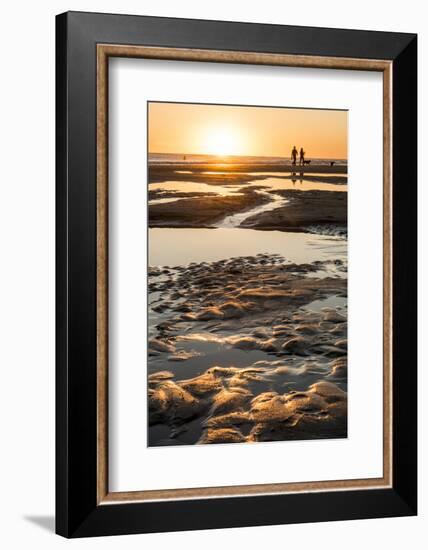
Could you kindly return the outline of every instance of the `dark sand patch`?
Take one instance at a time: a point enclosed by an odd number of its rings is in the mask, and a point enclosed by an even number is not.
[[[251,209],[259,205],[269,202],[270,198],[253,191],[248,191],[244,194],[237,194],[225,196],[205,196],[202,198],[189,198],[168,203],[150,205],[149,212],[149,227],[209,227],[229,215]]]
[[[241,223],[241,227],[268,230],[281,230],[285,231],[302,230],[309,226],[322,225],[330,225],[346,227],[347,223],[347,193],[331,191],[322,191],[314,190],[310,191],[290,190],[278,190],[274,193],[285,197],[289,202],[284,206],[268,212],[262,212],[246,219]]]
[[[148,196],[149,201],[169,198],[176,198],[177,200],[181,198],[194,198],[211,196],[215,196],[218,194],[214,192],[199,192],[195,191],[191,192],[181,191],[177,191],[158,189],[149,189]]]

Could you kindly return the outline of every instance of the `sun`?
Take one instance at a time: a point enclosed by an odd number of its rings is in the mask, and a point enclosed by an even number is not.
[[[241,142],[238,133],[231,128],[211,128],[206,133],[203,145],[204,151],[208,154],[219,156],[227,156],[239,154]]]

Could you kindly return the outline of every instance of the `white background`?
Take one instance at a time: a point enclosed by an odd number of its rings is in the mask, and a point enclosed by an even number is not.
[[[53,535],[54,487],[54,133],[54,15],[68,9],[216,19],[241,20],[256,22],[371,29],[420,33],[419,81],[421,87],[425,84],[428,24],[422,1],[409,0],[405,3],[382,0],[375,2],[356,2],[305,0],[304,5],[266,0],[257,3],[244,0],[207,2],[193,1],[115,1],[107,0],[80,2],[74,0],[41,2],[9,2],[3,6],[0,21],[0,39],[2,43],[0,121],[0,225],[1,244],[0,327],[0,362],[2,375],[0,388],[1,450],[0,489],[0,544],[6,549],[71,547],[76,548],[140,548],[144,545],[162,549],[178,549],[232,547],[236,545],[250,549],[277,545],[302,548],[357,549],[379,545],[392,550],[404,548],[411,544],[422,549],[428,528],[427,513],[427,479],[425,471],[420,472],[420,517],[409,518],[269,527],[67,541]],[[420,439],[420,463],[426,462],[426,406],[427,377],[421,367],[419,382],[421,421],[419,425]],[[419,153],[421,183],[426,180],[423,154],[426,150],[426,108],[421,102],[419,111],[420,129]],[[420,185],[420,229],[426,228],[424,221],[428,208],[426,190]],[[422,337],[425,327],[423,316],[425,293],[420,289],[420,352],[426,349]],[[420,266],[420,282],[427,276],[422,256]],[[425,237],[419,240],[420,252],[426,246]]]
[[[110,62],[109,163],[109,252],[110,296],[109,361],[110,491],[123,491],[199,487],[382,477],[382,262],[383,210],[382,206],[383,84],[381,73],[275,67],[245,67],[235,65],[129,59],[115,59]],[[150,448],[146,447],[147,399],[146,375],[147,353],[143,312],[147,308],[146,265],[147,197],[146,170],[146,99],[213,103],[333,108],[348,110],[349,228],[349,298],[348,303],[349,337],[348,437],[344,439],[240,445],[180,446]]]

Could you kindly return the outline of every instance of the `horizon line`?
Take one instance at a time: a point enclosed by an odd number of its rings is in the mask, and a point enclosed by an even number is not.
[[[223,155],[218,155],[211,153],[190,153],[178,152],[174,153],[170,152],[167,153],[163,152],[154,152],[148,151],[148,155],[167,155],[190,156],[203,156],[219,158],[219,159],[224,158],[247,157],[258,158],[271,158],[291,160],[289,156],[277,155],[245,155],[241,154]],[[323,157],[312,156],[308,159],[329,160],[348,160],[348,157]]]

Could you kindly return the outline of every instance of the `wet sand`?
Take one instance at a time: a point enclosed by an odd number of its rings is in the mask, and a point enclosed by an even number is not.
[[[346,272],[346,266],[327,261],[301,265],[291,264],[275,254],[258,256],[185,266],[151,268],[150,275],[151,314],[155,317],[149,340],[149,445],[163,445],[267,441],[290,439],[335,438],[346,437],[346,377],[347,329],[345,304],[347,279],[330,277],[331,264]],[[331,304],[321,308],[317,305],[319,301]]]
[[[236,181],[241,177],[245,181],[245,174],[259,172],[268,172],[287,173],[294,172],[299,175],[302,171],[304,175],[313,173],[334,175],[347,173],[347,166],[337,164],[333,166],[317,164],[313,164],[302,166],[298,165],[294,166],[289,163],[279,164],[265,164],[261,163],[243,164],[215,163],[217,164],[201,163],[162,163],[158,164],[152,162],[149,166],[149,181],[152,183],[164,181],[170,178],[172,172],[175,172],[181,180],[192,181],[192,178],[200,178],[202,171],[204,177],[208,176],[212,180],[222,181],[224,183],[230,177]]]
[[[269,172],[269,179],[266,174],[253,172],[254,166],[245,166],[246,172],[240,171],[241,165],[232,171],[232,166],[226,165],[228,170],[207,172],[205,167],[215,165],[191,165],[191,170],[180,170],[184,165],[155,165],[149,167],[150,184],[149,191],[149,227],[216,227],[220,221],[235,214],[251,211],[251,217],[242,222],[242,226],[260,229],[273,229],[285,231],[301,230],[308,226],[331,224],[344,227],[347,223],[346,216],[347,209],[346,202],[347,194],[340,191],[334,192],[332,188],[343,188],[348,176],[335,176],[334,173],[343,173],[346,167],[315,165],[311,167],[299,168],[299,173],[295,175],[289,173],[290,166],[279,166],[278,172]],[[303,192],[295,182],[313,182],[326,189],[308,189]],[[291,188],[270,190],[264,182],[286,182]],[[272,205],[257,211],[257,207],[265,205],[272,201]]]
[[[238,193],[234,195],[223,196],[219,195],[214,196],[206,195],[200,198],[194,197],[167,203],[149,205],[149,227],[209,227],[221,220],[226,216],[238,212],[252,209],[257,206],[269,202],[268,198],[250,190],[245,193]]]
[[[302,230],[310,226],[332,225],[346,229],[347,223],[347,193],[331,191],[319,191],[315,190],[307,191],[302,191],[297,190],[279,190],[274,192],[288,200],[286,205],[268,212],[263,212],[247,218],[241,223],[241,227],[263,229],[273,229],[285,231]]]

